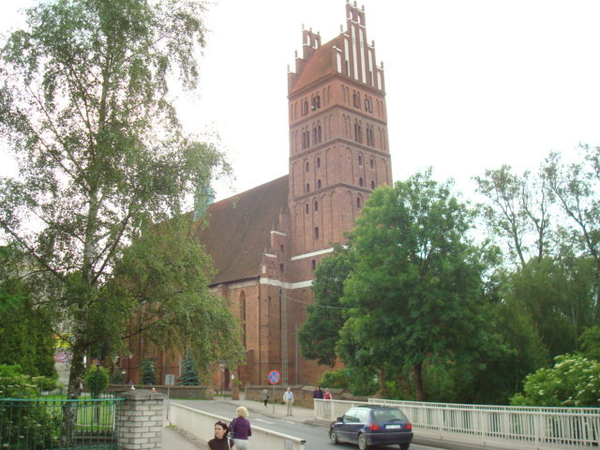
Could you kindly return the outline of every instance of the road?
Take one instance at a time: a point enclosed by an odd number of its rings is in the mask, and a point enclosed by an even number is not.
[[[325,449],[334,450],[357,450],[356,446],[345,444],[335,445],[329,442],[327,428],[320,426],[287,420],[284,418],[274,418],[260,413],[258,408],[250,412],[250,419],[253,425],[262,428],[297,437],[306,440],[305,450],[321,450]],[[173,400],[173,402],[184,404],[187,406],[221,416],[233,418],[235,415],[235,406],[229,403],[217,400],[204,401],[198,400],[189,400],[183,401],[177,400]],[[435,450],[445,448],[414,444],[413,442],[409,450]],[[379,447],[370,447],[374,449],[386,449],[399,448],[396,446],[383,446]]]

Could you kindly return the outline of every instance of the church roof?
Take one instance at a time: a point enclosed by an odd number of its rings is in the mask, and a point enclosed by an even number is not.
[[[336,71],[335,64],[335,57],[333,47],[335,46],[339,48],[342,44],[342,36],[340,35],[316,49],[313,55],[308,60],[305,66],[302,70],[297,81],[291,90],[291,94]]]
[[[212,258],[217,274],[210,284],[216,284],[255,277],[260,274],[262,257],[263,253],[270,248],[271,230],[278,229],[280,212],[287,212],[288,192],[288,175],[210,205],[207,210],[208,226],[203,229],[198,229],[197,235]]]

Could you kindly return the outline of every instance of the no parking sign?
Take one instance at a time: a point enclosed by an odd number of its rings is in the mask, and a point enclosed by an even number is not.
[[[274,370],[272,370],[268,375],[268,379],[269,383],[273,385],[278,383],[280,379],[280,375],[278,371]]]

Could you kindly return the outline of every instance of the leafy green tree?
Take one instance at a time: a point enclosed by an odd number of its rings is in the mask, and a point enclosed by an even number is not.
[[[202,16],[203,3],[191,0],[123,1],[53,0],[27,10],[27,28],[12,33],[0,53],[0,134],[10,141],[20,167],[19,179],[0,178],[0,229],[14,241],[27,257],[32,270],[28,277],[33,303],[47,307],[58,331],[73,336],[72,360],[68,390],[69,397],[77,397],[78,383],[85,371],[84,358],[111,337],[124,335],[109,333],[147,308],[147,298],[139,296],[141,272],[129,276],[139,284],[122,296],[128,285],[116,281],[117,271],[127,272],[122,252],[132,243],[150,236],[155,240],[152,253],[132,250],[140,258],[147,258],[136,267],[152,267],[168,247],[160,244],[160,234],[151,232],[153,225],[181,215],[198,185],[209,185],[211,178],[228,170],[221,154],[214,147],[184,134],[169,96],[169,86],[178,81],[184,89],[195,89],[198,78],[197,50],[205,43]],[[193,333],[189,318],[209,307],[209,315],[225,316],[226,307],[205,291],[168,293],[172,308],[167,311],[155,306],[153,318],[168,314],[168,319],[154,324],[153,329],[164,336],[168,326],[184,328]],[[228,326],[209,343],[209,360],[226,344],[239,341]],[[206,320],[193,323],[199,329],[217,329],[218,325]],[[189,246],[192,256],[186,263],[198,261],[200,248]],[[137,333],[151,328],[149,323],[128,330]],[[167,292],[154,285],[154,290],[166,294],[151,299],[163,301]],[[187,267],[187,276],[204,269]],[[202,304],[193,306],[198,297],[205,300]],[[190,304],[197,311],[188,315]],[[196,334],[192,344],[201,341]],[[174,333],[179,340],[184,332]]]
[[[511,400],[511,405],[532,406],[592,407],[600,407],[600,363],[596,360],[590,360],[584,357],[570,354],[556,356],[556,363],[553,368],[543,368],[527,376],[524,385],[523,394],[517,394]]]
[[[578,340],[581,348],[581,353],[586,357],[590,359],[594,359],[600,362],[600,326],[596,325],[586,328]]]
[[[302,355],[306,358],[317,360],[319,364],[325,364],[332,367],[336,360],[336,345],[339,338],[339,332],[345,321],[343,313],[344,307],[340,304],[340,300],[343,295],[343,287],[345,281],[351,273],[354,263],[351,250],[337,245],[334,254],[324,259],[316,268],[312,288],[315,302],[307,307],[308,316],[306,321],[299,327],[298,336]]]
[[[523,381],[526,375],[533,372],[539,368],[548,366],[551,360],[548,349],[543,341],[529,312],[521,302],[510,299],[506,300],[492,306],[492,314],[494,319],[489,322],[493,332],[499,335],[504,347],[502,351],[494,354],[484,355],[481,362],[482,367],[475,371],[474,378],[470,383],[457,386],[457,396],[455,402],[466,401],[470,403],[485,404],[507,404],[510,398],[522,389]]]
[[[345,368],[334,371],[326,370],[322,375],[318,383],[319,386],[323,387],[332,388],[347,389],[349,384],[348,374],[348,370]]]
[[[492,170],[486,170],[484,176],[475,178],[478,185],[478,191],[486,198],[486,202],[481,205],[482,213],[493,236],[499,236],[506,242],[510,255],[516,258],[519,264],[523,267],[532,257],[540,261],[547,253],[550,246],[551,228],[551,218],[550,211],[553,197],[545,179],[533,175],[527,171],[520,176],[513,173],[511,167],[504,165],[500,169]]]
[[[552,192],[556,197],[564,215],[568,218],[568,222],[563,233],[574,247],[579,251],[593,259],[596,269],[600,274],[600,203],[598,199],[600,192],[600,147],[583,146],[584,155],[581,161],[568,164],[562,161],[561,156],[557,153],[552,153],[545,162],[543,168],[544,178]]]
[[[0,316],[0,364],[18,364],[27,375],[34,376],[45,376],[56,380],[58,376],[54,364],[54,344],[53,333],[50,323],[43,310],[35,307],[31,299],[26,285],[14,276],[0,283],[0,298],[5,298],[4,311]],[[0,256],[0,264],[5,263],[8,259]]]
[[[521,302],[525,312],[529,314],[544,344],[548,349],[551,357],[577,350],[577,339],[585,328],[596,324],[595,312],[596,308],[593,294],[596,283],[593,262],[588,258],[545,258],[540,261],[531,261],[510,276],[510,285],[507,299],[511,306]],[[523,312],[523,308],[514,309]]]
[[[381,382],[386,382],[385,367],[409,365],[413,371],[418,400],[425,400],[422,372],[423,363],[428,359],[460,365],[470,364],[480,358],[483,353],[495,353],[500,346],[497,336],[486,331],[489,327],[485,311],[486,305],[482,302],[483,272],[486,267],[482,252],[469,241],[468,236],[474,214],[451,193],[450,185],[434,182],[430,171],[414,175],[405,182],[397,182],[393,188],[387,186],[376,189],[366,203],[350,237],[357,264],[345,284],[343,304],[351,308],[350,317],[343,327],[339,353],[349,367],[373,366],[379,369]]]

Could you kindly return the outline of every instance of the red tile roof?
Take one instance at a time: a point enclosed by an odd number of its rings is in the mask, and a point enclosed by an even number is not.
[[[276,229],[281,229],[278,224],[280,211],[287,215],[288,205],[288,175],[282,177],[229,198],[210,205],[207,211],[209,224],[205,229],[198,228],[197,235],[212,258],[217,274],[210,284],[216,284],[259,276],[261,268],[262,255],[270,246],[270,231]]]
[[[302,70],[296,83],[290,91],[290,93],[293,93],[332,73],[336,72],[334,46],[341,47],[342,43],[342,37],[341,35],[317,48],[311,58],[309,58],[305,66]]]

